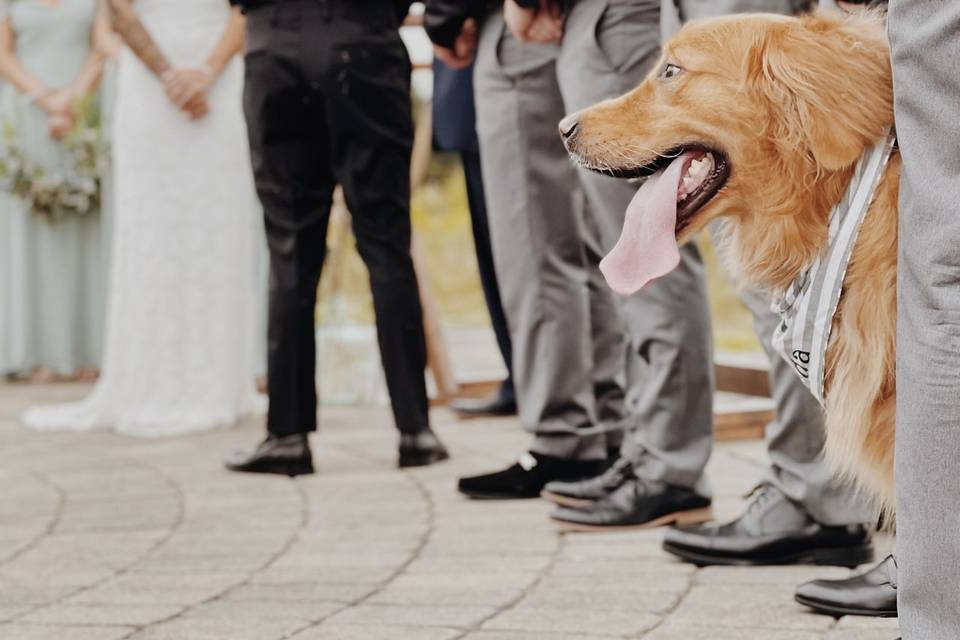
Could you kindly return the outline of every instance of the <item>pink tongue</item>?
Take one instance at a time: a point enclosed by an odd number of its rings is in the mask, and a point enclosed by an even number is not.
[[[619,294],[628,295],[635,293],[652,281],[672,271],[679,264],[679,252],[676,240],[676,220],[678,191],[684,169],[689,163],[691,154],[684,154],[672,162],[668,167],[650,176],[636,194],[628,206],[621,236],[613,250],[601,261],[600,268],[610,287]]]

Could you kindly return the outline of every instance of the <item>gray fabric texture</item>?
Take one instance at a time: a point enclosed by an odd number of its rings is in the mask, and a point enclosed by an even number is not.
[[[898,393],[896,457],[900,621],[904,640],[953,640],[960,635],[960,503],[960,128],[960,3],[937,0],[895,0],[890,4],[889,27],[892,47],[896,121],[903,166],[900,197],[897,375]]]
[[[560,142],[556,125],[565,113],[556,80],[556,60],[560,47],[524,45],[509,35],[499,13],[484,21],[475,73],[479,137],[495,265],[513,345],[515,383],[522,425],[536,435],[532,449],[540,454],[584,460],[605,458],[608,446],[607,431],[621,429],[623,394],[623,335],[613,298],[587,261],[582,193],[577,187],[577,175]],[[610,424],[601,423],[600,415],[613,417]]]
[[[594,457],[599,446],[617,444],[614,426],[627,426],[640,438],[629,445],[648,477],[686,486],[697,485],[710,452],[712,424],[709,314],[699,255],[693,246],[684,250],[682,268],[643,293],[625,300],[615,299],[596,268],[602,256],[616,241],[627,205],[635,189],[627,184],[574,169],[560,142],[555,125],[564,114],[621,93],[638,83],[657,57],[659,16],[656,3],[625,0],[584,0],[571,11],[563,47],[521,44],[505,30],[500,15],[491,16],[483,27],[476,74],[478,120],[497,270],[501,277],[518,370],[517,387],[523,425],[537,434],[533,450],[550,455]],[[626,421],[616,393],[625,370],[629,379]],[[565,408],[553,414],[552,406]]]
[[[627,434],[623,451],[643,477],[684,487],[698,487],[712,448],[712,343],[709,310],[702,261],[695,245],[683,247],[678,269],[634,295],[617,299],[628,337],[627,366]],[[558,80],[568,114],[608,98],[618,96],[639,85],[659,57],[659,7],[648,2],[580,0],[567,17],[566,33],[558,63]],[[588,221],[594,225],[601,255],[613,247],[619,236],[628,204],[636,191],[636,185],[579,169],[580,182],[587,198]]]
[[[765,437],[770,463],[764,479],[793,501],[802,505],[813,518],[822,524],[835,526],[870,522],[876,515],[869,499],[848,485],[837,481],[822,456],[825,440],[823,409],[799,379],[791,366],[773,350],[771,338],[779,322],[778,316],[770,311],[769,297],[754,291],[743,290],[740,298],[752,313],[756,333],[766,352],[770,365],[769,383],[776,405],[776,418],[766,426]]]

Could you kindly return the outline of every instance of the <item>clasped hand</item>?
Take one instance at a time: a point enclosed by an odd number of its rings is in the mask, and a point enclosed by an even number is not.
[[[511,32],[522,42],[543,44],[559,42],[563,35],[563,13],[557,0],[540,0],[536,8],[525,8],[520,6],[513,0],[505,0],[503,12],[504,19]],[[448,66],[455,69],[464,69],[472,63],[476,54],[478,39],[477,26],[474,18],[466,20],[460,33],[451,48],[434,45],[435,57]]]
[[[49,91],[45,96],[40,99],[37,103],[47,115],[48,130],[50,137],[56,140],[62,140],[67,137],[74,126],[76,119],[75,104],[77,97],[74,91],[70,87]]]
[[[195,120],[204,117],[209,111],[206,95],[213,83],[214,76],[211,70],[205,67],[195,68],[182,67],[169,69],[161,78],[167,98],[179,109],[183,111]]]
[[[522,8],[513,0],[506,0],[504,4],[504,19],[508,27],[516,38],[523,42],[544,44],[560,42],[563,35],[563,13],[557,0],[540,0],[536,8]]]
[[[438,45],[434,45],[434,54],[437,59],[453,69],[464,69],[472,63],[477,49],[477,24],[472,17],[465,21],[460,33],[456,39],[452,48],[443,47]]]

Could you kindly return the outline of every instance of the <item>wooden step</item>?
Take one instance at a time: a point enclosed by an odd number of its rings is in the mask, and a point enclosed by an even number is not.
[[[719,391],[715,395],[714,412],[715,437],[717,441],[746,440],[763,438],[765,426],[774,418],[775,410],[773,401],[769,398]],[[478,380],[474,381],[461,381],[460,386],[462,397],[481,398],[490,395],[498,388],[499,380]],[[434,407],[444,404],[435,402]]]
[[[714,405],[714,426],[715,440],[720,441],[762,439],[766,425],[775,417],[775,406],[772,399],[733,393],[722,391],[718,391],[715,396]]]
[[[718,390],[740,394],[766,397],[770,397],[769,374],[769,364],[765,356],[761,354],[738,354],[721,352],[715,355],[715,366],[716,386]]]

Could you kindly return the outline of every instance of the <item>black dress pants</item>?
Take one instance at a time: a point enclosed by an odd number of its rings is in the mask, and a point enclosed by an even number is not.
[[[471,151],[462,151],[461,156],[465,176],[465,180],[480,281],[490,316],[493,330],[508,373],[507,379],[503,383],[499,393],[505,398],[514,398],[515,392],[513,383],[512,348],[510,335],[498,285],[492,250],[492,245],[486,207],[481,166],[479,153]]]
[[[410,252],[410,157],[413,136],[410,93],[410,61],[399,35],[396,11],[388,2],[357,2],[353,0],[285,0],[249,11],[247,18],[246,82],[244,100],[256,186],[264,211],[271,259],[268,356],[269,398],[268,430],[276,436],[315,431],[317,413],[315,331],[316,293],[326,252],[326,238],[333,191],[340,183],[350,210],[357,247],[369,271],[381,355],[396,424],[401,432],[414,433],[428,427],[428,409],[425,383],[426,349],[418,287]]]

